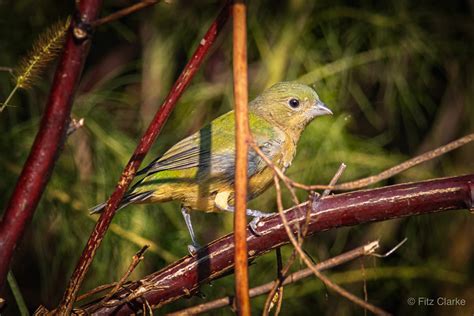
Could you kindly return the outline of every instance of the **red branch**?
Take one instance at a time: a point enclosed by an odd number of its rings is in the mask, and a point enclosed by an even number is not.
[[[319,232],[340,227],[390,219],[456,209],[474,209],[474,174],[471,175],[404,184],[329,196],[314,201],[307,234]],[[140,309],[144,300],[156,308],[196,292],[199,286],[226,274],[233,269],[234,240],[233,234],[229,234],[203,247],[194,257],[186,256],[165,268],[129,285],[113,298],[127,302],[114,307],[105,307],[95,304],[85,307],[86,312],[90,313],[94,312],[98,315],[127,315],[135,311],[134,307]],[[259,238],[247,230],[248,253],[251,260],[279,246],[290,243],[279,214],[261,220],[258,225]],[[284,212],[294,232],[306,222],[306,214],[295,207]],[[131,300],[126,299],[130,293],[135,294],[135,298]]]
[[[61,56],[38,132],[31,150],[0,223],[0,287],[3,286],[15,248],[22,236],[26,226],[33,215],[44,190],[50,178],[56,161],[64,144],[74,95],[90,45],[88,33],[88,26],[98,15],[102,2],[101,0],[84,0],[78,2],[74,20],[68,32],[63,52]],[[84,34],[83,38],[78,39],[76,34]]]
[[[229,6],[226,4],[201,41],[198,47],[180,75],[163,103],[153,119],[124,170],[113,193],[109,199],[105,208],[91,234],[68,285],[62,301],[58,309],[58,314],[69,314],[76,297],[81,284],[98,248],[99,247],[110,224],[117,208],[142,161],[154,142],[161,130],[178,100],[188,85],[198,69],[228,18],[229,14]]]

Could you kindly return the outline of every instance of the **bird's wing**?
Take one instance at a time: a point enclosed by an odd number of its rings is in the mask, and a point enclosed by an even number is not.
[[[179,142],[172,147],[162,156],[154,161],[149,165],[138,173],[150,175],[165,170],[176,170],[194,168],[198,168],[198,176],[213,177],[229,179],[233,178],[235,173],[235,144],[234,115],[233,111],[218,118],[197,132]],[[279,137],[275,137],[276,131],[268,122],[251,114],[250,117],[250,125],[256,142],[262,150],[270,159],[281,150],[281,142]],[[249,153],[248,174],[251,176],[265,167],[265,163],[254,151],[250,150]]]

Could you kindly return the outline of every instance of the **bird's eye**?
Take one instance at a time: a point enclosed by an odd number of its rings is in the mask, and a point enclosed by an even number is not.
[[[289,105],[293,108],[297,108],[300,104],[299,100],[294,98],[293,98],[289,100]]]

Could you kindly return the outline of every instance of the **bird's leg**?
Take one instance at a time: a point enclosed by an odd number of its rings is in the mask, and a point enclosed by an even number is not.
[[[189,209],[183,206],[182,205],[181,211],[185,221],[187,227],[191,237],[192,243],[192,245],[188,245],[188,250],[191,255],[194,255],[200,247],[200,246],[196,240],[191,221],[191,217],[189,211]]]
[[[268,213],[257,210],[250,209],[246,209],[246,215],[254,218],[252,220],[249,224],[250,229],[255,235],[260,236],[260,235],[257,231],[257,223],[261,218],[266,217],[273,215],[272,213]],[[231,212],[235,212],[235,207],[228,205],[228,199],[231,193],[227,191],[225,192],[219,192],[215,199],[215,204],[218,209],[224,211]]]

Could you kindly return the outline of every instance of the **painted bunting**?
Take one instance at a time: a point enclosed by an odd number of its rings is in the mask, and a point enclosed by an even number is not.
[[[182,212],[193,243],[188,247],[191,253],[199,247],[194,234],[190,217],[190,210],[197,210],[211,212],[226,211],[233,212],[235,164],[235,115],[233,110],[215,119],[195,133],[180,141],[138,173],[137,176],[145,175],[127,193],[122,200],[120,209],[132,203],[156,203],[174,200],[182,202]],[[278,167],[284,171],[290,166],[296,152],[297,143],[304,129],[315,117],[332,113],[320,100],[316,92],[307,85],[294,82],[282,82],[274,85],[249,103],[249,126],[255,142],[267,157]],[[273,171],[255,151],[249,149],[248,158],[248,200],[255,198],[269,187],[273,180]],[[269,214],[260,211],[248,209],[246,214],[254,218],[251,223],[251,229],[260,218]],[[105,202],[92,209],[92,213],[101,212],[105,206]]]

